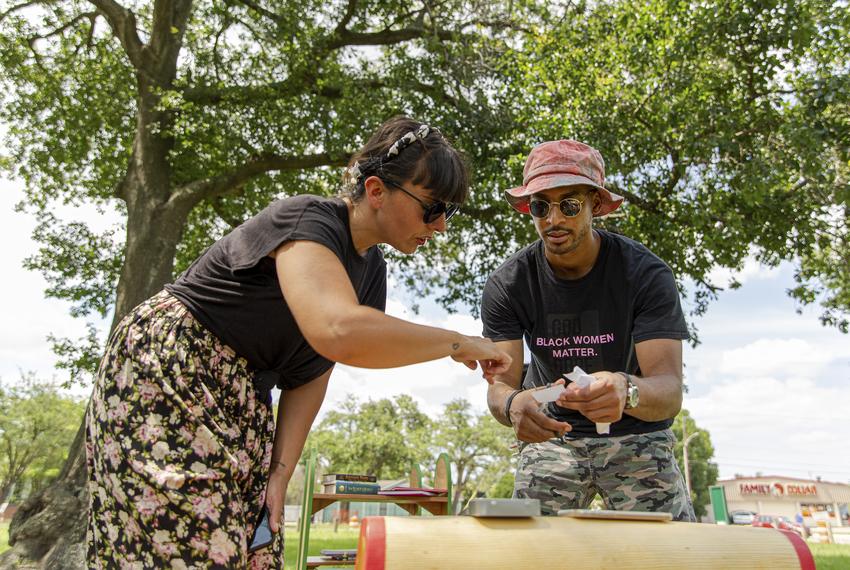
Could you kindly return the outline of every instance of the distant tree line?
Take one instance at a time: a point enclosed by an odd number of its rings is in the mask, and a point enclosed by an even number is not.
[[[422,465],[424,475],[433,473],[436,456],[445,452],[452,463],[454,490],[453,503],[458,513],[470,499],[478,496],[497,497],[510,497],[512,493],[518,446],[512,430],[496,422],[488,412],[476,413],[466,399],[456,399],[446,404],[438,417],[431,418],[422,412],[411,396],[401,395],[393,398],[361,401],[349,396],[339,408],[328,413],[309,436],[303,458],[315,449],[320,462],[320,468],[326,472],[336,472],[372,474],[382,479],[406,478],[413,463]],[[679,440],[673,450],[683,472],[682,417],[686,422],[686,431],[690,438],[688,448],[690,478],[695,509],[698,516],[705,516],[708,502],[708,487],[716,482],[718,470],[712,460],[714,452],[709,432],[699,427],[684,409],[674,422],[673,430]],[[300,503],[303,490],[303,478],[297,477],[290,482],[287,501],[290,505]]]
[[[69,447],[74,438],[85,410],[85,401],[63,394],[54,383],[37,379],[34,374],[24,374],[20,382],[12,383],[0,380],[0,503],[17,502],[42,489],[58,476],[68,454]]]

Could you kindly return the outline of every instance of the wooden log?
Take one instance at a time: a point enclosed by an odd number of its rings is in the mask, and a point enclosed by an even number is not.
[[[624,569],[647,570],[681,569],[815,570],[814,560],[804,541],[794,533],[772,529],[686,523],[580,519],[567,517],[481,518],[463,517],[366,517],[361,525],[356,570],[479,570],[515,570],[520,569],[549,570]]]

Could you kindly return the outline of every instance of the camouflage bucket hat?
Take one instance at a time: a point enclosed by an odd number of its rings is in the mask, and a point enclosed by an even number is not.
[[[506,198],[513,208],[523,214],[529,214],[529,197],[537,192],[559,187],[580,185],[593,187],[597,190],[601,199],[600,209],[593,215],[598,216],[605,216],[617,209],[623,201],[623,197],[611,192],[604,187],[604,162],[600,153],[595,149],[583,143],[572,140],[560,140],[541,143],[532,150],[527,159],[523,172],[523,185],[505,191]]]

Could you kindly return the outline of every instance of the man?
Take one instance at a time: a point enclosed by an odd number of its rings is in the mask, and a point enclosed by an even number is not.
[[[692,506],[673,454],[674,437],[669,428],[682,403],[682,340],[689,337],[671,269],[645,247],[633,240],[592,227],[592,218],[612,213],[624,199],[604,188],[604,163],[599,151],[574,140],[545,142],[532,150],[524,168],[523,186],[506,191],[506,199],[519,213],[530,214],[540,239],[512,256],[490,276],[484,290],[481,310],[485,335],[507,349],[514,362],[488,389],[488,406],[498,421],[513,428],[522,444],[515,486],[516,497],[540,499],[544,514],[555,514],[562,508],[587,508],[597,492],[610,510],[670,512],[676,520],[695,521]],[[577,366],[594,377],[586,388],[570,383],[555,403],[542,407],[532,396],[534,389],[554,382],[564,384],[563,376]],[[530,349],[531,359],[526,375],[522,378],[523,338]],[[596,423],[610,423],[610,434],[598,433]]]

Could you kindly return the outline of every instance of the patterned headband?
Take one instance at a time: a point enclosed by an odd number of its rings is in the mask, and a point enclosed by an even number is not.
[[[408,132],[395,142],[388,150],[385,156],[379,156],[371,157],[361,165],[359,161],[354,163],[348,170],[348,175],[355,183],[359,183],[361,178],[367,173],[383,166],[383,164],[390,161],[399,155],[402,151],[413,143],[418,139],[424,140],[430,133],[431,129],[428,125],[422,124],[414,131]]]

